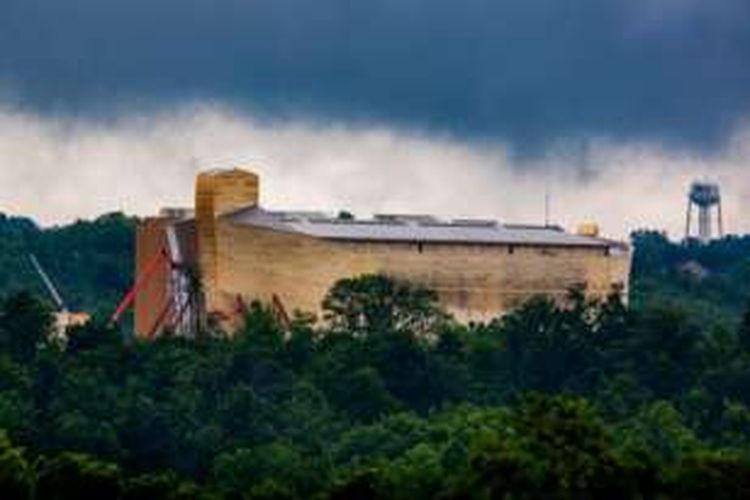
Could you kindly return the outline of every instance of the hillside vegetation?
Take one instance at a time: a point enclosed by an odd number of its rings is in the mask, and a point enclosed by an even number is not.
[[[735,327],[750,296],[750,236],[731,236],[702,245],[694,241],[684,244],[671,243],[662,233],[651,231],[637,231],[632,236],[634,254],[632,277],[633,286],[632,301],[635,309],[657,304],[669,305],[685,309],[696,319],[711,327]]]
[[[30,219],[0,215],[0,294],[8,294],[21,291],[31,291],[48,301],[48,294],[42,282],[29,261],[29,254],[35,254],[42,265],[53,281],[71,310],[82,310],[103,315],[110,312],[113,306],[132,281],[135,219],[114,212],[92,221],[79,221],[73,224],[45,229],[40,228]]]

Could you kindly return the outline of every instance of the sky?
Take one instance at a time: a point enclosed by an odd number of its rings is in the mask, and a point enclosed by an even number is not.
[[[271,2],[236,0],[66,0],[0,0],[0,211],[28,215],[48,225],[116,210],[148,215],[163,205],[189,205],[195,172],[213,166],[246,166],[262,173],[264,203],[273,207],[349,209],[362,215],[387,211],[429,212],[447,216],[484,216],[512,222],[543,222],[545,190],[550,195],[552,219],[570,228],[585,220],[596,220],[609,235],[624,237],[637,227],[661,228],[678,237],[684,228],[685,193],[693,178],[721,181],[729,230],[750,233],[750,222],[742,215],[750,209],[750,4],[747,0],[578,0],[570,3],[557,0],[382,0],[374,3],[345,0],[278,0]]]

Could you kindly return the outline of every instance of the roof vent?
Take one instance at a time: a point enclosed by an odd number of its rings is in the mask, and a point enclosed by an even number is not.
[[[547,231],[564,232],[563,228],[558,225],[546,225],[524,224],[504,224],[504,227],[508,229],[520,230],[539,231]]]
[[[375,214],[374,219],[379,222],[388,223],[400,223],[423,224],[433,223],[438,221],[436,217],[426,214]]]
[[[451,224],[455,226],[468,227],[497,227],[499,223],[497,220],[487,219],[454,219]]]

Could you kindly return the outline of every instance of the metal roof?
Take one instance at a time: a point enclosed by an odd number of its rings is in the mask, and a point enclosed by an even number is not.
[[[287,232],[301,234],[317,238],[350,241],[428,242],[437,243],[538,245],[543,246],[610,247],[624,246],[620,242],[568,233],[556,226],[504,225],[494,220],[474,219],[461,219],[450,221],[442,221],[434,217],[385,216],[381,214],[374,219],[345,219],[328,216],[322,216],[320,212],[294,212],[270,211],[255,207],[240,210],[226,215],[233,223]]]

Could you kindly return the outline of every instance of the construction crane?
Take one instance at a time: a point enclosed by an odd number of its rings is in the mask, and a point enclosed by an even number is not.
[[[58,312],[67,312],[68,310],[60,294],[34,254],[30,254],[29,258],[35,270],[40,277],[57,308]]]
[[[82,326],[90,321],[90,315],[82,312],[70,312],[67,307],[61,295],[35,255],[29,253],[29,260],[42,281],[56,307],[55,318],[55,337],[64,341],[68,328],[76,326]]]

